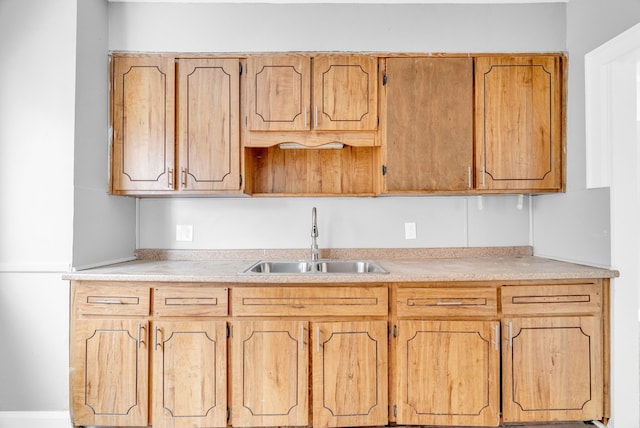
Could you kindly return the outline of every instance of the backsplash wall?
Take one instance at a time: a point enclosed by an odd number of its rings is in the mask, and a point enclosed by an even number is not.
[[[141,199],[139,205],[139,248],[202,249],[301,248],[310,247],[311,209],[316,206],[319,234],[318,243],[321,248],[378,248],[496,246],[531,245],[529,233],[529,196],[522,197],[522,208],[518,206],[519,196],[428,197],[326,198],[223,198]],[[191,225],[193,229],[193,241],[176,241],[176,225]],[[405,223],[416,223],[416,239],[405,239]]]

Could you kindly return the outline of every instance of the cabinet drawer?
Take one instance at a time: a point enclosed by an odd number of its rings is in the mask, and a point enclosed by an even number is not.
[[[397,293],[397,318],[408,318],[432,316],[473,315],[491,315],[497,313],[497,294],[495,288],[398,288]]]
[[[153,313],[157,316],[226,316],[228,313],[228,288],[208,288],[204,287],[194,288],[170,288],[154,288]]]
[[[107,285],[92,285],[85,284],[76,286],[75,299],[75,306],[77,313],[88,315],[121,315],[148,316],[150,308],[150,288],[145,286]]]
[[[388,312],[388,292],[386,287],[276,287],[236,288],[232,291],[232,311],[235,316],[320,316],[326,315],[353,316],[386,316]]]
[[[506,286],[502,287],[502,313],[507,314],[583,314],[600,313],[602,309],[601,283],[582,283],[580,284],[548,285]]]

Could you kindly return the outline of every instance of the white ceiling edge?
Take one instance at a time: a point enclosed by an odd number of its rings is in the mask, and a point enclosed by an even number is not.
[[[342,3],[346,4],[350,3],[373,4],[514,4],[537,3],[568,3],[570,0],[345,0],[249,0],[108,0],[108,2],[139,3],[261,3],[284,4],[311,4],[334,3]]]

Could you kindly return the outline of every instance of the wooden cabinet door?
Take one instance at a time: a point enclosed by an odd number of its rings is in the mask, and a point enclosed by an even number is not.
[[[540,56],[518,57],[477,57],[476,62],[475,80],[476,84],[476,163],[477,185],[478,189],[489,189],[558,191],[562,189],[563,161],[562,79],[561,58],[552,56]]]
[[[503,324],[503,418],[504,422],[543,421],[596,420],[601,419],[603,412],[603,378],[601,321],[599,317],[585,316],[579,317],[505,318]]]
[[[381,118],[385,126],[383,147],[385,154],[384,192],[397,192],[463,191],[472,188],[473,142],[473,60],[469,58],[388,58],[386,62],[385,77],[386,83],[383,87],[381,96],[384,107]]]
[[[232,360],[232,426],[308,426],[309,413],[308,400],[308,323],[301,321],[238,321],[233,323]]]
[[[126,56],[113,58],[112,105],[113,146],[112,159],[112,192],[116,194],[131,191],[170,191],[174,189],[174,107],[175,75],[174,58],[165,56]]]
[[[177,187],[181,190],[238,190],[240,186],[239,133],[239,84],[240,62],[236,59],[218,59],[199,58],[195,59],[178,59],[178,74],[177,133],[179,153],[179,183]]]
[[[314,337],[312,341],[313,393],[313,427],[322,427],[386,425],[388,421],[388,405],[387,354],[387,321],[363,321],[361,322],[324,322],[311,324]]]
[[[499,321],[420,321],[408,320],[399,322],[397,342],[397,423],[411,425],[454,425],[477,426],[498,426],[500,422],[500,347]]]
[[[257,55],[249,56],[247,62],[247,102],[248,116],[247,121],[248,129],[254,131],[284,130],[291,131],[309,130],[311,125],[309,108],[310,104],[311,60],[309,56],[292,54],[290,55]]]
[[[188,321],[182,322],[165,321],[153,323],[153,377],[152,381],[153,401],[152,426],[157,427],[177,428],[198,427],[227,427],[227,368],[226,323],[222,321]]]
[[[141,320],[122,319],[118,320],[75,320],[71,359],[72,420],[75,425],[132,426],[147,426],[148,402],[148,323]]]
[[[378,121],[377,108],[377,61],[375,57],[364,55],[319,55],[313,58],[313,127],[319,130],[376,130]]]

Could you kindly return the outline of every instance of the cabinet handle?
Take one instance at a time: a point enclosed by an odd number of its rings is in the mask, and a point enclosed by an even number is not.
[[[181,173],[182,178],[181,180],[181,184],[183,188],[186,188],[187,176],[187,169],[185,168],[182,169],[182,175]]]
[[[123,305],[124,303],[123,301],[115,299],[110,300],[104,299],[100,300],[95,300],[88,303],[94,304],[98,304],[115,305]]]
[[[146,343],[144,342],[146,341],[142,340],[142,336],[141,332],[144,328],[145,332],[145,337],[146,335],[146,327],[142,326],[142,324],[140,323],[138,323],[138,331],[137,336],[138,334],[137,341],[137,346],[138,350],[140,348],[142,343]]]
[[[316,104],[315,108],[314,123],[314,127],[317,128],[318,126],[318,107]]]
[[[168,171],[168,186],[169,188],[173,188],[173,183],[174,179],[173,174],[174,174],[174,170],[173,168],[169,168]]]
[[[158,346],[162,347],[162,343],[159,343],[158,340],[158,333],[159,329],[156,325],[154,332],[154,350],[157,350]]]
[[[471,189],[472,187],[472,170],[471,166],[468,166],[468,188]]]
[[[320,352],[320,328],[318,325],[317,330],[317,351]]]
[[[513,345],[513,337],[512,322],[508,322],[508,343],[511,348]]]
[[[500,340],[500,324],[498,323],[497,322],[494,328],[495,332],[494,346],[496,351],[499,350]]]
[[[304,349],[304,325],[301,325],[300,334],[301,349]]]
[[[486,174],[485,170],[485,166],[483,165],[481,172],[482,174],[482,185],[484,188],[485,184],[485,174]]]
[[[435,304],[438,306],[449,306],[462,305],[462,302],[458,301],[444,302],[446,301],[439,301]]]

